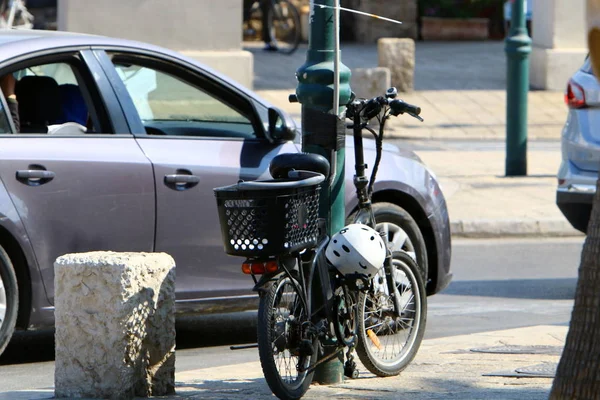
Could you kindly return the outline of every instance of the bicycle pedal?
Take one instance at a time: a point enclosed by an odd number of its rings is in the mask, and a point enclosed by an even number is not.
[[[359,375],[359,372],[357,368],[356,363],[352,362],[346,362],[344,368],[344,375],[349,378],[353,379],[357,379]]]

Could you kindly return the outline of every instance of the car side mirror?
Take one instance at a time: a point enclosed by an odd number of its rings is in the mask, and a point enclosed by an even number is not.
[[[276,143],[280,143],[296,139],[297,130],[296,132],[296,125],[292,118],[288,114],[277,108],[273,107],[268,109],[269,127],[269,135],[272,141]]]

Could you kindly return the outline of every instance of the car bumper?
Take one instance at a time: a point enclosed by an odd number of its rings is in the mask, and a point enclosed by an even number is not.
[[[436,243],[437,255],[437,279],[434,280],[435,284],[427,288],[430,295],[440,292],[448,286],[452,279],[453,275],[451,271],[451,234],[449,216],[447,205],[440,190],[439,196],[442,196],[439,203],[439,207],[429,217],[430,224],[433,230]],[[430,268],[433,266],[430,263]]]
[[[565,217],[574,228],[586,234],[588,223],[590,218],[593,200],[596,189],[595,185],[577,185],[573,184],[566,187],[559,187],[557,191],[556,204]]]

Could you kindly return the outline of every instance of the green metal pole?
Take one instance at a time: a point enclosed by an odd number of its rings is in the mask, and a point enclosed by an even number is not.
[[[507,58],[507,66],[506,123],[506,157],[505,172],[506,176],[527,176],[527,101],[529,86],[529,55],[531,51],[531,40],[528,34],[525,21],[525,0],[512,0],[511,28],[508,36],[505,41],[505,50]]]
[[[345,123],[337,117],[342,109],[334,110],[334,66],[335,50],[334,11],[331,7],[335,6],[335,0],[315,0],[311,3],[309,47],[306,62],[296,72],[298,83],[296,91],[297,98],[302,105],[302,151],[321,154],[329,160],[332,170],[332,175],[327,186],[321,191],[321,217],[328,220],[328,231],[331,236],[345,225],[344,182],[345,158]],[[343,366],[339,358],[335,358],[320,365],[315,372],[315,381],[322,384],[334,384],[343,381]],[[346,66],[340,65],[340,77],[339,104],[345,106],[351,97],[350,80],[350,71]],[[323,9],[318,5],[328,6]],[[328,355],[327,350],[323,357]]]

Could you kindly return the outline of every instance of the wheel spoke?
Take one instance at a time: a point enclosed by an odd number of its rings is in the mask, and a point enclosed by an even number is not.
[[[408,236],[405,231],[399,228],[400,227],[394,227],[397,228],[392,230],[392,236],[390,239],[391,249],[392,251],[405,250],[405,245],[408,239]]]
[[[376,286],[361,303],[360,316],[360,337],[358,351],[364,365],[372,372],[380,376],[386,376],[397,373],[406,367],[411,360],[422,339],[423,331],[420,322],[422,317],[421,300],[424,293],[418,277],[418,267],[415,263],[412,255],[408,254],[406,250],[412,247],[408,236],[394,224],[384,223],[378,225],[378,230],[388,233],[392,246],[403,246],[402,256],[394,257],[392,275],[395,281],[395,289],[391,296],[387,294],[387,286],[384,282],[381,286],[386,290],[380,292]],[[379,347],[369,339],[367,332],[369,329],[377,335]],[[398,300],[399,311],[394,303]]]

